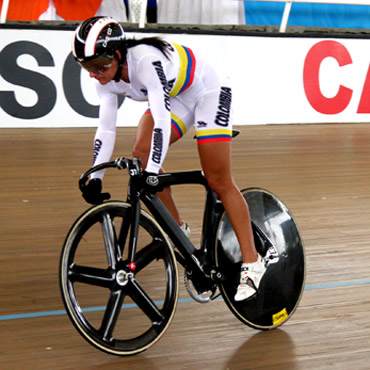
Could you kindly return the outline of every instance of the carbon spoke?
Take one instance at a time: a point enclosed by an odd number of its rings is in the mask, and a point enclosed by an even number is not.
[[[131,281],[130,292],[129,294],[132,299],[138,306],[148,317],[152,321],[154,325],[161,322],[165,319],[162,314],[158,308],[149,296],[144,291],[139,284],[137,280],[134,279]]]
[[[116,263],[121,257],[119,249],[117,247],[117,239],[113,221],[108,213],[104,213],[102,219],[102,230],[107,256],[109,266],[113,269],[115,269]]]
[[[108,341],[113,339],[113,333],[119,316],[125,295],[121,290],[111,292],[111,293],[105,312],[102,322],[100,330],[103,339]]]
[[[90,267],[84,266],[72,265],[68,272],[68,276],[71,282],[79,282],[101,287],[110,288],[115,281],[112,272],[108,270]]]
[[[163,241],[162,241],[158,239],[154,239],[152,242],[145,247],[139,251],[137,252],[135,261],[136,263],[136,273],[137,273],[151,263],[153,260],[162,258],[163,256],[163,252],[164,246]]]

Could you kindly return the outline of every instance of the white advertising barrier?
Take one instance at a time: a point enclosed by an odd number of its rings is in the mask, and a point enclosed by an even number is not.
[[[347,122],[370,122],[370,39],[328,39],[293,37],[268,37],[162,34],[163,38],[183,44],[202,54],[231,77],[234,86],[233,93],[236,125],[260,124]],[[0,127],[69,127],[96,126],[98,121],[98,101],[93,82],[85,71],[81,70],[71,55],[71,45],[72,31],[2,29],[0,41]],[[120,107],[117,122],[117,126],[136,126],[147,104],[126,99]],[[127,34],[139,38],[149,34]]]

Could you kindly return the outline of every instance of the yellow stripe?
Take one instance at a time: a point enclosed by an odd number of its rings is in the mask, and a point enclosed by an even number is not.
[[[226,129],[209,129],[211,130],[203,129],[205,130],[198,131],[196,132],[196,136],[199,137],[207,136],[220,135],[227,135],[232,136],[232,130]]]
[[[177,116],[173,113],[171,111],[171,117],[179,127],[182,133],[183,136],[187,131],[186,126],[182,120]]]
[[[186,53],[183,47],[182,46],[175,43],[171,44],[177,49],[179,55],[180,61],[180,67],[179,72],[176,83],[172,90],[171,89],[170,96],[172,97],[177,96],[179,92],[183,86],[185,82],[187,73],[188,58]]]

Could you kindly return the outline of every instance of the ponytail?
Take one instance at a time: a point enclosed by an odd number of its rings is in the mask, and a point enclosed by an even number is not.
[[[170,47],[168,43],[162,39],[158,37],[149,37],[137,40],[135,39],[131,39],[125,40],[125,45],[127,49],[138,45],[142,45],[143,44],[152,46],[160,50],[166,57],[167,58],[169,58],[169,49]]]

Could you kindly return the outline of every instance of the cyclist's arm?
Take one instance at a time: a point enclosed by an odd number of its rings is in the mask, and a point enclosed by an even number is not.
[[[116,134],[116,124],[118,104],[117,99],[117,95],[113,93],[98,93],[100,99],[99,118],[99,122],[94,139],[93,166],[105,162],[110,161],[114,149]],[[103,170],[92,174],[90,178],[98,178],[102,179],[105,171]]]
[[[167,78],[162,76],[164,72],[162,66],[167,62],[164,57],[159,65],[157,56],[148,56],[140,64],[140,72],[139,77],[142,83],[146,86],[148,93],[148,100],[154,122],[153,132],[150,151],[146,171],[155,173],[159,173],[160,170],[168,149],[170,140],[171,122],[171,116],[169,92],[166,85]]]

